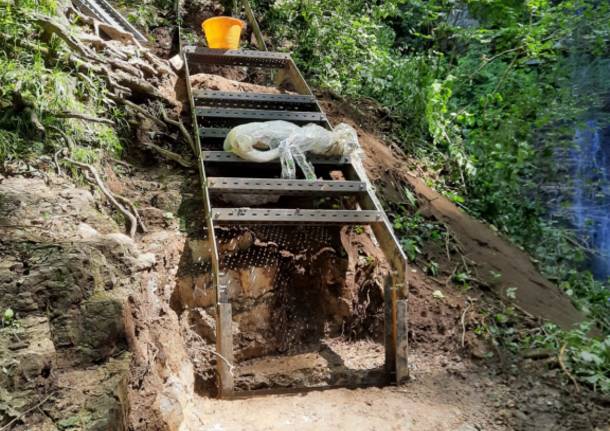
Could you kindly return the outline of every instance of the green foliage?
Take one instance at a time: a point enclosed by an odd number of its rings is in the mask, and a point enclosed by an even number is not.
[[[60,113],[67,112],[95,115],[101,111],[105,117],[109,107],[101,103],[105,88],[104,83],[96,77],[76,73],[73,62],[69,61],[70,49],[56,37],[47,40],[32,19],[32,13],[46,14],[51,16],[55,14],[55,2],[50,0],[32,0],[28,1],[10,1],[0,3],[0,38],[2,45],[0,52],[0,160],[34,157],[44,153],[55,153],[59,148],[69,147],[73,152],[89,154],[81,159],[95,160],[100,152],[107,151],[116,154],[120,153],[122,146],[114,128],[104,124],[91,123],[76,119],[64,118]]]
[[[14,312],[11,308],[7,308],[4,312],[2,318],[2,326],[10,326],[13,322],[15,317],[15,313]]]
[[[343,0],[284,0],[273,2],[262,0],[255,2],[264,25],[275,37],[275,45],[292,51],[300,67],[316,85],[350,97],[372,97],[389,109],[397,141],[431,169],[443,174],[434,186],[457,204],[514,240],[534,256],[543,272],[561,285],[577,304],[609,332],[610,301],[608,284],[594,280],[589,273],[581,270],[586,255],[578,248],[566,228],[545,220],[547,197],[540,186],[555,172],[553,150],[571,144],[574,123],[588,107],[601,105],[603,100],[590,95],[610,93],[610,73],[601,58],[610,56],[610,3],[591,0],[570,0],[559,2],[540,0],[468,0],[464,3],[442,0],[347,1]],[[401,207],[394,215],[394,227],[410,260],[415,261],[434,232],[418,214]],[[595,372],[607,379],[609,359],[595,349],[594,356],[577,354],[597,342],[583,335],[582,342],[569,344],[571,365],[590,370],[600,357],[604,363]],[[601,79],[587,91],[573,92],[572,80],[575,69],[581,63],[599,66]],[[511,309],[493,316],[494,328],[511,329]],[[467,287],[471,276],[465,268],[453,275],[454,281]],[[413,197],[407,194],[405,200],[412,206]]]
[[[127,15],[128,20],[140,28],[149,30],[156,27],[170,25],[174,24],[175,19],[172,15],[175,10],[176,5],[174,0],[147,0],[141,1],[125,0],[118,3],[119,5],[128,10]]]
[[[410,214],[402,210],[400,214],[395,214],[393,218],[393,225],[394,229],[398,235],[402,247],[410,261],[415,261],[418,255],[422,253],[423,248],[426,243],[433,241],[440,242],[445,236],[445,232],[444,227],[438,224],[428,221],[418,213]]]
[[[592,323],[583,323],[577,328],[570,331],[565,331],[549,323],[524,334],[519,334],[513,331],[507,330],[507,325],[503,328],[496,326],[493,330],[498,336],[500,341],[516,350],[524,348],[529,349],[542,349],[556,352],[570,369],[575,378],[596,390],[604,392],[610,392],[610,335],[603,338],[593,338],[588,335],[592,327]]]

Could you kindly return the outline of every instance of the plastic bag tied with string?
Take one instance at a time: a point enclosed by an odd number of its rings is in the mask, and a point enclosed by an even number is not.
[[[300,168],[307,180],[316,180],[314,168],[307,158],[307,153],[328,156],[347,156],[360,159],[358,138],[355,130],[350,126],[344,123],[340,124],[331,131],[315,124],[308,124],[302,127],[285,121],[271,121],[244,124],[231,129],[224,142],[224,150],[229,151],[237,155],[242,159],[256,162],[268,162],[280,158],[283,179],[296,179],[296,165]]]

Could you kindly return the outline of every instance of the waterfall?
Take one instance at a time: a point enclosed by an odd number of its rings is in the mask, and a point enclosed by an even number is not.
[[[610,276],[610,125],[604,129],[596,119],[589,119],[583,127],[577,127],[575,131],[573,146],[569,151],[567,163],[572,177],[572,200],[568,208],[568,216],[579,238],[593,250],[591,264],[591,270],[598,278],[605,279]]]

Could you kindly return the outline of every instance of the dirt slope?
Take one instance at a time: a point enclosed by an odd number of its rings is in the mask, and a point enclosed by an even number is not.
[[[379,130],[383,125],[383,120],[374,121],[375,113],[364,118],[362,112],[341,102],[329,101],[323,104],[334,122],[346,122],[358,128],[360,140],[366,155],[365,165],[380,194],[389,202],[404,203],[403,187],[409,187],[417,197],[420,213],[446,225],[460,244],[464,257],[474,263],[473,267],[477,280],[500,297],[506,299],[506,289],[516,288],[516,305],[529,314],[555,323],[566,329],[570,329],[577,323],[583,320],[583,314],[576,309],[569,298],[538,272],[528,254],[495,232],[486,224],[468,215],[445,197],[426,185],[420,172],[414,172],[405,155],[395,146],[391,148],[385,144]]]

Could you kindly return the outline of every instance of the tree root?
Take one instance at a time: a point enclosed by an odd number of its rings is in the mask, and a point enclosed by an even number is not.
[[[109,201],[130,221],[130,232],[129,237],[134,238],[138,224],[137,218],[120,203],[118,201],[116,197],[108,190],[103,181],[102,181],[96,168],[89,164],[79,162],[69,158],[65,158],[65,160],[74,165],[87,170],[93,175],[94,181]]]
[[[137,221],[138,224],[143,232],[147,234],[148,230],[143,222],[139,213],[132,201],[125,197],[120,195],[115,195],[116,199],[121,201],[130,208]]]
[[[77,119],[85,121],[92,122],[101,123],[109,125],[114,125],[114,121],[104,118],[94,117],[86,114],[75,112],[60,112],[51,114],[57,118],[68,118]]]
[[[1,428],[0,427],[0,431],[3,431],[11,429],[12,425],[33,411],[39,408],[44,404],[54,395],[55,395],[55,392],[52,392],[35,405],[27,410],[20,414]]]
[[[171,151],[167,150],[152,143],[142,143],[142,145],[155,151],[165,158],[173,161],[177,163],[186,168],[191,168],[192,164],[187,160],[178,154]]]
[[[160,106],[160,110],[164,121],[167,123],[177,127],[180,131],[184,140],[188,143],[195,157],[198,157],[198,154],[195,145],[191,136],[186,129],[183,123],[179,120],[177,121],[169,118],[163,107],[164,106]]]

